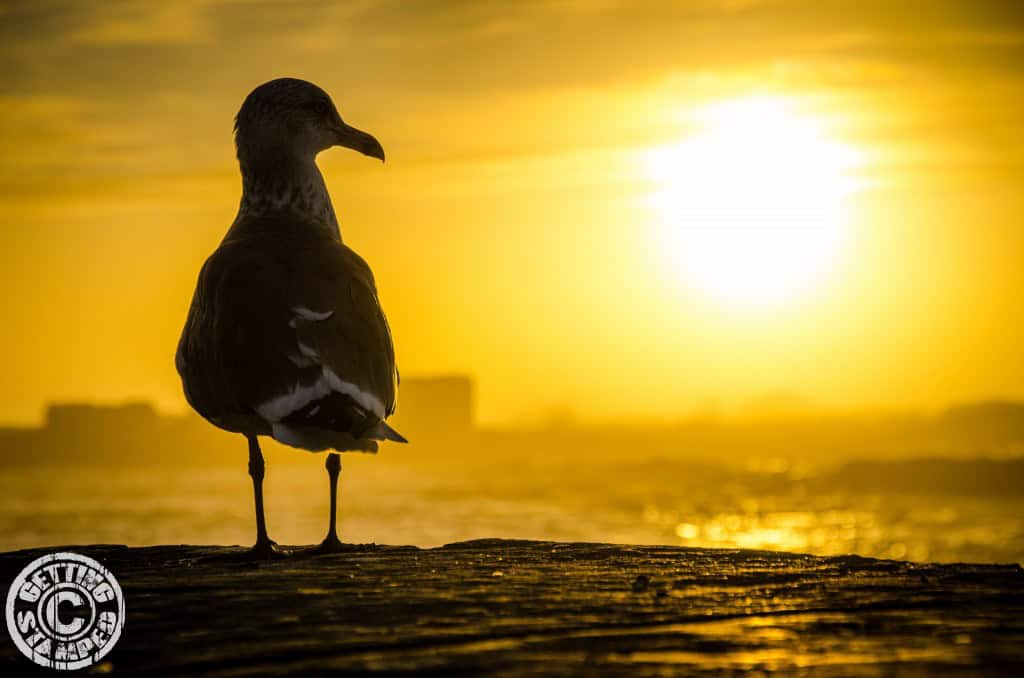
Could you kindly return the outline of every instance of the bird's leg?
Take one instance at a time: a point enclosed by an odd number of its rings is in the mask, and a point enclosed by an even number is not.
[[[341,458],[339,453],[329,453],[324,466],[329,473],[330,491],[330,511],[329,530],[325,539],[316,550],[321,553],[332,553],[341,551],[343,546],[337,535],[336,525],[337,521],[337,490],[338,480],[341,468]]]
[[[265,462],[256,436],[249,436],[248,440],[249,446],[249,459],[248,470],[253,482],[257,532],[257,539],[251,554],[263,557],[278,557],[284,555],[276,549],[276,544],[268,537],[266,527],[263,502],[263,491],[262,487],[265,474]]]

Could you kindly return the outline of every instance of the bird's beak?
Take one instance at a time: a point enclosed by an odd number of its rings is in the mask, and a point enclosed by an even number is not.
[[[369,134],[339,121],[335,129],[336,135],[336,145],[352,149],[368,156],[378,158],[383,162],[386,158],[382,146],[376,138]]]

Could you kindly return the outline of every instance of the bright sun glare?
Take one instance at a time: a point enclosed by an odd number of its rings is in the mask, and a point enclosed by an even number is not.
[[[651,150],[645,157],[646,172],[655,185],[651,200],[658,217],[659,247],[669,268],[683,283],[732,306],[769,307],[793,301],[816,289],[835,267],[848,238],[846,198],[854,187],[850,171],[857,163],[855,150],[828,137],[821,121],[798,111],[793,101],[784,98],[752,97],[714,104],[697,110],[693,119],[698,131],[678,143]]]

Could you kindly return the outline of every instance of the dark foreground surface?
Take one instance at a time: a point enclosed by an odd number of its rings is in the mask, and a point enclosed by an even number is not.
[[[0,553],[0,581],[4,593],[21,567],[42,554],[60,549],[93,556],[118,577],[126,597],[127,623],[118,645],[94,671],[156,675],[284,675],[311,672],[408,672],[516,674],[530,673],[623,675],[708,674],[745,670],[822,675],[1024,675],[1024,574],[1019,566],[918,564],[848,557],[826,558],[766,552],[483,540],[424,550],[410,547],[358,546],[343,554],[314,557],[295,550],[289,559],[266,563],[244,562],[239,548],[182,546],[147,547],[87,546]],[[0,644],[0,674],[37,673],[6,637]]]

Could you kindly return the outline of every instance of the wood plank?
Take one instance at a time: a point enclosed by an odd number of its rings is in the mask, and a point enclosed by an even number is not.
[[[492,540],[478,540],[429,549],[367,545],[340,554],[314,557],[293,548],[287,560],[258,563],[246,562],[239,547],[164,546],[140,548],[117,546],[64,547],[0,554],[0,579],[5,591],[21,567],[44,553],[65,549],[97,558],[118,577],[126,596],[127,622],[122,638],[101,668],[118,674],[177,675],[293,675],[311,671],[484,673],[510,675],[539,671],[550,674],[663,675],[666,671],[718,673],[723,670],[809,670],[822,675],[889,675],[895,670],[921,675],[951,672],[1020,675],[1024,667],[1024,574],[1018,565],[929,565],[845,556],[830,558],[771,552]],[[9,642],[0,643],[0,670],[5,676],[33,668]]]

